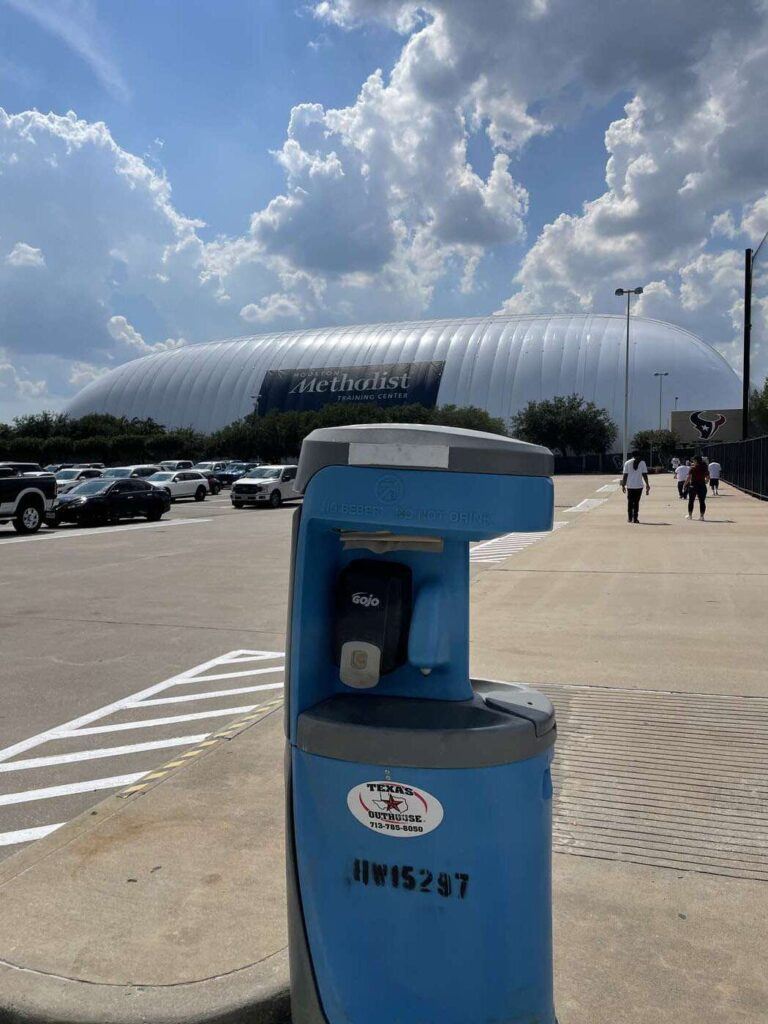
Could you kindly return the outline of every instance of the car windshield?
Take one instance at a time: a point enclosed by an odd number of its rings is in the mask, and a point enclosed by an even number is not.
[[[256,479],[272,478],[273,477],[279,476],[281,469],[279,466],[262,466],[249,471],[246,475],[247,478]]]
[[[89,480],[81,483],[72,489],[69,493],[76,496],[97,494],[107,490],[112,485],[113,481],[101,478]]]
[[[197,463],[193,468],[198,470],[205,471],[210,471],[215,463],[207,462],[203,462],[201,463]]]
[[[163,481],[171,479],[174,475],[174,472],[157,472],[146,478],[150,481]]]
[[[128,468],[112,468],[104,470],[104,477],[117,478],[122,478],[129,477],[132,471]]]
[[[69,480],[74,479],[79,475],[80,470],[74,469],[60,470],[56,475],[57,480]]]
[[[227,472],[235,472],[240,471],[245,469],[245,465],[243,463],[235,462],[230,462],[225,467]]]

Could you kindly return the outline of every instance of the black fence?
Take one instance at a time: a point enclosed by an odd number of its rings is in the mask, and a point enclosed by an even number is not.
[[[608,474],[621,472],[623,465],[621,453],[612,453],[608,454],[588,454],[577,456],[571,456],[555,455],[555,474]]]
[[[720,462],[722,478],[732,485],[749,494],[768,501],[768,435],[741,441],[717,443],[701,446],[700,451],[711,461]]]
[[[554,470],[555,474],[621,474],[623,467],[622,453],[606,453],[604,454],[588,454],[577,456],[563,456],[556,453]],[[653,467],[652,472],[663,463],[663,468],[669,469],[671,457],[665,454],[664,459],[660,459],[658,451],[642,450],[637,453],[648,467]],[[684,455],[687,459],[693,452],[692,448]]]

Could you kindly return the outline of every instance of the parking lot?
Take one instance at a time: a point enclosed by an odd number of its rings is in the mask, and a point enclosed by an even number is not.
[[[18,536],[10,526],[0,527],[3,704],[0,716],[0,858],[44,835],[115,790],[135,784],[145,773],[196,746],[229,721],[281,693],[292,506],[233,510],[228,489],[201,502],[177,501],[159,523],[124,521],[112,526],[44,528],[30,537]],[[476,576],[534,543],[546,542],[546,535],[512,535],[473,548],[472,573]],[[556,516],[576,517],[582,500],[604,500],[595,488],[612,485],[595,478],[561,478],[557,483]]]

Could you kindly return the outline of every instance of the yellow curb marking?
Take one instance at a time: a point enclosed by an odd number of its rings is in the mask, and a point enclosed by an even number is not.
[[[234,721],[224,729],[214,734],[190,750],[182,754],[180,758],[165,764],[158,769],[144,776],[144,781],[128,788],[117,794],[118,797],[126,797],[143,791],[153,782],[163,778],[173,770],[183,765],[184,760],[198,756],[207,748],[216,745],[219,740],[230,738],[253,721],[263,718],[283,704],[283,699],[279,698],[259,706],[257,710]]]

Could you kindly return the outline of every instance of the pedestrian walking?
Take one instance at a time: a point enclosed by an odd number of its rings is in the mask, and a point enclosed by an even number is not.
[[[711,493],[715,495],[719,493],[719,483],[721,472],[721,465],[716,461],[710,461],[708,468],[710,477],[710,485]]]
[[[709,479],[709,471],[701,455],[696,455],[690,468],[686,483],[688,490],[688,506],[687,519],[692,519],[694,505],[697,498],[699,503],[699,519],[704,521],[706,508],[707,483]]]
[[[685,498],[685,487],[690,467],[688,463],[679,463],[675,470],[675,478],[677,485],[678,492],[680,501]]]
[[[671,464],[673,473],[675,473],[680,465],[681,460],[676,456],[671,459]]]
[[[646,494],[650,492],[647,466],[637,453],[633,453],[624,465],[621,484],[622,490],[627,496],[628,522],[638,524],[639,507],[644,485]]]

